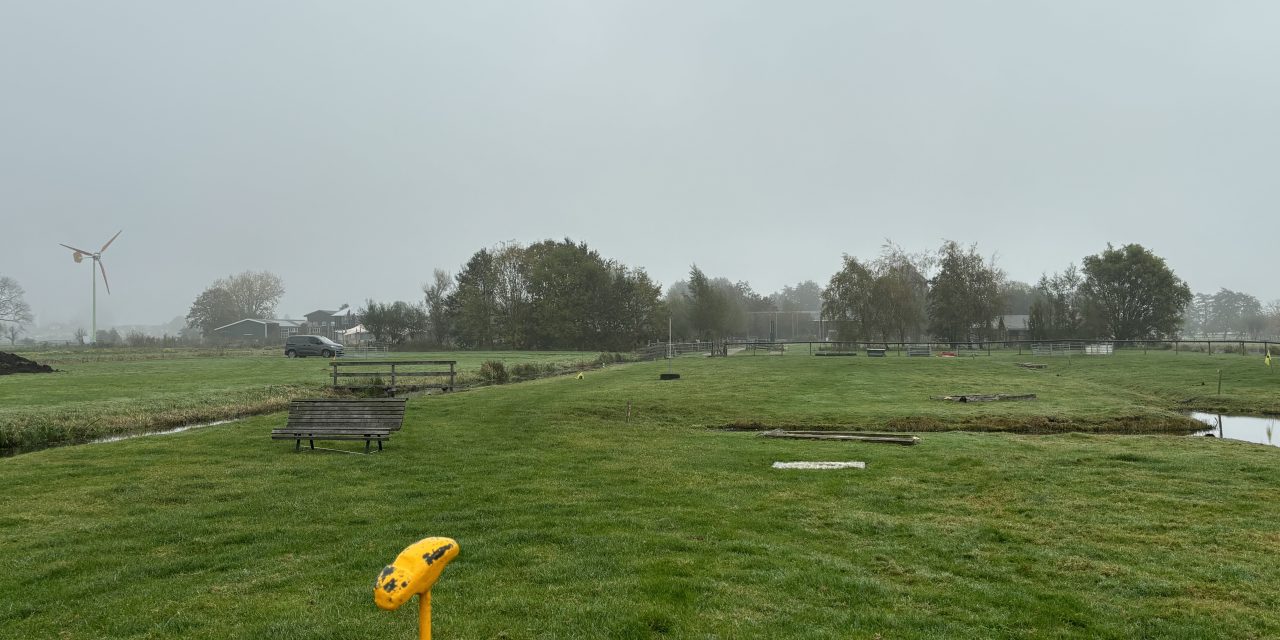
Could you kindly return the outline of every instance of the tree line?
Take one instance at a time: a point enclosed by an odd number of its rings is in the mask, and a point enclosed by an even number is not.
[[[808,280],[767,295],[756,292],[748,282],[710,276],[695,264],[686,277],[662,291],[644,271],[604,257],[584,243],[567,239],[530,244],[506,243],[477,250],[455,274],[436,268],[418,300],[368,301],[358,311],[360,322],[381,342],[446,348],[627,350],[666,337],[669,329],[677,340],[716,340],[732,337],[774,338],[779,315],[792,314],[808,323],[811,338],[895,342],[934,340],[956,343],[1000,339],[1007,335],[1004,316],[1026,315],[1030,339],[1161,339],[1183,334],[1262,337],[1280,332],[1280,300],[1265,308],[1255,297],[1225,289],[1215,294],[1193,294],[1160,256],[1137,244],[1106,248],[1032,284],[1009,280],[994,259],[981,255],[975,246],[945,240],[937,250],[911,253],[889,242],[873,259],[844,255],[841,267],[824,286]],[[196,298],[186,319],[193,330],[209,336],[213,328],[245,318],[269,318],[285,289],[275,274],[251,271],[217,280]],[[808,320],[820,316],[824,335]]]
[[[359,312],[364,325],[377,339],[394,343],[420,338],[432,344],[487,349],[540,349],[629,350],[654,338],[666,316],[659,289],[643,269],[633,268],[603,257],[585,244],[567,240],[548,240],[529,245],[509,243],[476,251],[456,275],[436,269],[432,281],[424,285],[422,301],[381,303],[369,300]]]
[[[1079,270],[1072,264],[1062,272],[1043,276],[1035,287],[1009,281],[993,259],[984,259],[973,245],[965,247],[947,240],[936,252],[912,255],[888,244],[877,259],[864,262],[846,255],[843,268],[832,277],[823,295],[823,316],[836,324],[842,340],[912,341],[927,338],[955,343],[999,339],[1008,333],[1002,316],[1025,310],[1031,339],[1103,338],[1122,339],[1168,338],[1179,334],[1192,295],[1185,282],[1178,278],[1163,259],[1138,244],[1107,248],[1099,254],[1085,257]]]

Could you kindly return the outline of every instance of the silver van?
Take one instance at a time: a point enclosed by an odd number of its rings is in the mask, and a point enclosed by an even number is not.
[[[287,337],[284,347],[284,352],[287,357],[305,357],[311,355],[326,357],[342,356],[344,351],[343,345],[322,336],[308,335],[297,335]]]

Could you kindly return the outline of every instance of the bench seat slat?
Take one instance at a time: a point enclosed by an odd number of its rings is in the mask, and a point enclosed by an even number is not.
[[[300,406],[316,406],[320,405],[339,406],[362,406],[382,408],[394,408],[405,404],[404,398],[398,398],[394,399],[370,399],[348,400],[333,399],[317,400],[294,400],[290,403]]]
[[[270,434],[305,434],[328,435],[388,435],[392,434],[392,430],[388,429],[273,429]]]
[[[333,435],[337,434],[358,435],[388,435],[392,434],[392,429],[308,429],[273,429],[270,433],[277,434],[318,434]]]
[[[315,420],[320,421],[328,421],[345,419],[352,420],[371,420],[394,421],[401,421],[404,415],[351,415],[327,414],[325,415],[316,415],[290,416],[290,420],[303,421]]]
[[[335,434],[324,435],[323,437],[316,435],[316,436],[289,434],[272,434],[271,438],[277,440],[335,440],[388,441],[390,436],[386,434],[365,436],[361,435]]]
[[[297,398],[290,401],[294,403],[320,403],[351,404],[405,404],[406,398]]]

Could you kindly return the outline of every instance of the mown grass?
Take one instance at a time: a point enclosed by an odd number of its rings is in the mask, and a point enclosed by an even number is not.
[[[0,450],[41,447],[277,411],[286,408],[290,399],[323,393],[330,369],[324,358],[287,359],[275,351],[268,357],[256,352],[236,351],[218,357],[217,352],[174,352],[127,349],[123,350],[61,351],[23,356],[54,364],[57,374],[21,374],[0,376]],[[577,352],[450,352],[446,353],[396,353],[380,355],[378,359],[427,359],[456,360],[460,384],[477,383],[480,364],[488,359],[514,364],[563,366],[594,359],[598,354]]]
[[[982,414],[1029,411],[1018,403],[960,406],[913,398],[948,391],[1042,391],[1042,407],[1072,408],[1068,395],[1117,387],[1075,372],[1018,372],[1017,378],[991,377],[1002,362],[842,362],[765,357],[677,361],[680,381],[658,382],[664,363],[630,364],[587,374],[410,400],[405,426],[381,455],[293,452],[291,444],[266,439],[282,413],[185,433],[41,451],[0,462],[0,637],[147,638],[337,638],[412,637],[414,611],[382,612],[372,606],[372,578],[402,547],[428,534],[455,537],[463,550],[434,590],[436,634],[452,638],[1263,638],[1280,636],[1280,505],[1280,449],[1212,439],[1154,436],[927,433],[919,447],[777,440],[704,428],[743,421],[854,424],[925,409],[978,422]],[[1117,398],[1074,410],[1075,420],[1141,409],[1161,399],[1139,375]],[[865,460],[866,471],[812,472],[770,470],[774,460]]]

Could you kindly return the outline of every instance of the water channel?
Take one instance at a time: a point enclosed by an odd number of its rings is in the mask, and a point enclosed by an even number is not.
[[[129,439],[177,433],[205,427],[216,426],[235,422],[239,419],[226,419],[203,423],[191,424],[159,430],[117,435],[77,442],[66,442],[29,448],[20,448],[0,449],[0,458],[14,456],[54,447],[109,443]]]
[[[1206,424],[1208,428],[1195,432],[1194,436],[1210,436],[1244,441],[1280,447],[1280,418],[1274,417],[1232,416],[1208,413],[1192,412],[1192,417]]]

